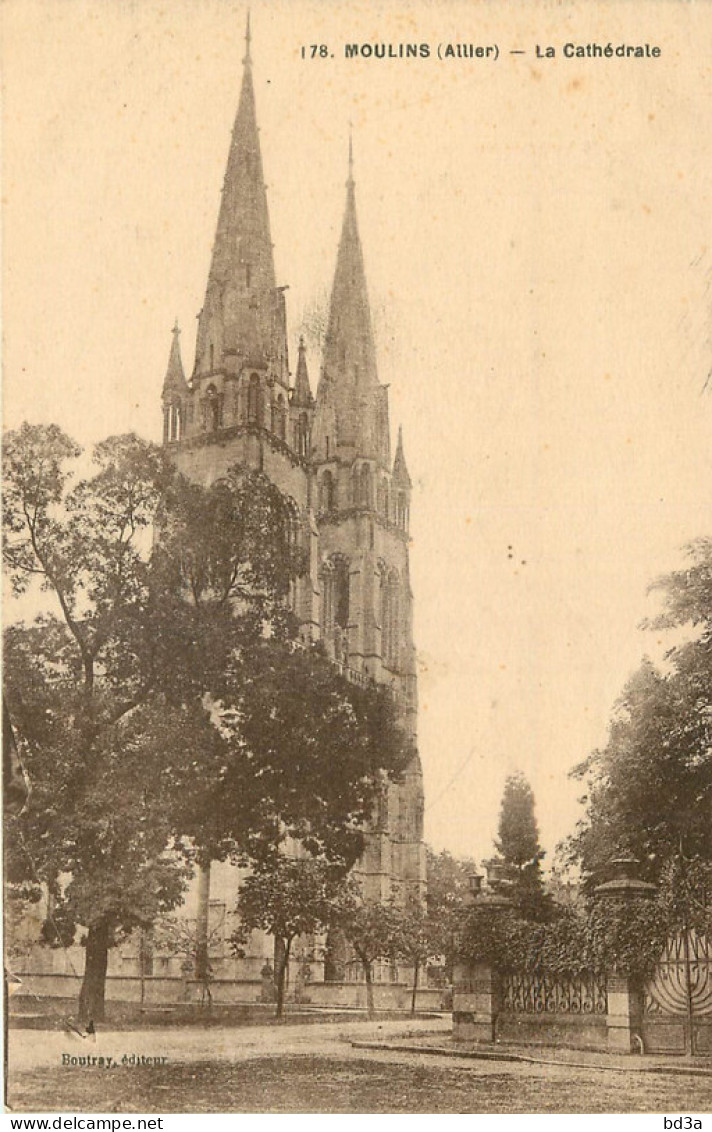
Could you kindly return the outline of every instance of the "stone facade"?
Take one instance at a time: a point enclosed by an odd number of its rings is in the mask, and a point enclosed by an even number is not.
[[[290,371],[285,295],[275,277],[266,190],[263,175],[248,39],[240,98],[231,141],[204,303],[199,315],[195,358],[190,379],[185,377],[176,325],[163,387],[163,441],[184,475],[211,484],[237,463],[263,470],[292,501],[301,544],[308,554],[309,572],[296,582],[292,599],[304,639],[321,639],[335,664],[353,681],[374,680],[391,686],[409,734],[415,739],[417,696],[408,547],[411,486],[400,432],[392,462],[387,387],[380,383],[358,224],[351,156],[343,221],[316,397],[312,395],[306,346],[300,339],[294,382]],[[409,892],[422,896],[425,884],[422,772],[416,755],[402,784],[387,788],[368,834],[367,848],[357,868],[369,899],[404,898]],[[211,902],[220,887],[220,900],[234,904],[237,879],[222,875],[211,884]]]

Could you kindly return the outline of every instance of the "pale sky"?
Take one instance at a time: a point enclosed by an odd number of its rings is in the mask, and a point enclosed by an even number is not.
[[[643,654],[663,648],[637,626],[656,607],[646,588],[657,575],[681,563],[680,547],[712,526],[712,392],[702,395],[711,364],[712,5],[652,0],[632,3],[317,3],[272,1],[252,4],[255,88],[278,278],[287,290],[293,369],[302,317],[330,288],[344,202],[348,123],[353,122],[358,212],[378,341],[380,378],[390,384],[392,430],[402,423],[413,486],[411,564],[420,670],[420,742],[426,786],[426,837],[436,847],[481,858],[491,851],[504,777],[520,768],[533,783],[543,844],[549,852],[576,822],[578,788],[566,773],[603,740],[616,696]],[[245,5],[231,0],[4,0],[4,408],[6,428],[27,420],[55,421],[84,445],[126,429],[160,439],[160,393],[175,315],[181,324],[184,365],[189,373],[241,73]],[[562,46],[592,42],[660,45],[660,59],[565,59]],[[427,59],[346,60],[345,43],[429,43]],[[498,46],[498,60],[436,58],[437,45],[450,42]],[[330,57],[302,60],[301,47],[324,43]],[[556,59],[536,59],[535,44],[556,46]],[[308,359],[314,389],[320,362],[313,350]]]

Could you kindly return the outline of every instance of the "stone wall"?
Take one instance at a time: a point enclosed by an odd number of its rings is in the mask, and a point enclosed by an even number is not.
[[[640,991],[631,980],[611,975],[604,979],[585,978],[567,981],[547,979],[546,975],[529,973],[505,977],[486,964],[458,970],[453,997],[453,1036],[456,1041],[475,1043],[502,1041],[536,1045],[596,1049],[621,1053],[640,1052],[642,1008]]]

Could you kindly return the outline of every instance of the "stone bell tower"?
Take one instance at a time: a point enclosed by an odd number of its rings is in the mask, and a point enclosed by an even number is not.
[[[256,111],[248,23],[241,94],[231,138],[205,296],[199,313],[194,365],[188,380],[181,359],[178,327],[174,328],[163,389],[164,442],[184,475],[209,485],[238,463],[261,469],[292,502],[296,535],[306,552],[309,568],[291,596],[305,638],[323,639],[329,656],[350,681],[387,683],[395,697],[404,726],[415,740],[417,702],[408,547],[411,486],[400,432],[394,461],[391,460],[387,386],[380,384],[357,215],[351,143],[345,209],[316,398],[312,395],[305,343],[299,339],[294,383],[290,372],[285,287],[277,286]],[[371,899],[423,897],[425,881],[422,774],[416,754],[402,784],[385,787],[368,839],[367,851],[357,868]]]
[[[405,460],[401,430],[394,461],[391,465],[388,390],[378,379],[376,354],[362,248],[358,229],[352,147],[350,142],[346,204],[334,276],[310,453],[316,480],[321,635],[332,658],[352,674],[390,685],[411,738],[416,739],[417,693],[408,543],[411,484]],[[373,899],[423,897],[425,881],[425,859],[422,830],[423,796],[421,763],[416,753],[403,783],[385,789],[359,870],[367,894]]]

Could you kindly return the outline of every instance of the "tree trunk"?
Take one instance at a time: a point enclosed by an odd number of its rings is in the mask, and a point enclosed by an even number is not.
[[[347,951],[347,946],[345,936],[342,930],[337,928],[331,928],[327,936],[324,969],[324,982],[345,982],[345,967]]]
[[[283,1016],[284,1010],[285,986],[288,967],[291,943],[291,939],[289,938],[282,941],[281,956],[281,962],[279,962],[277,969],[277,992],[276,1015],[279,1019]]]
[[[89,928],[86,941],[85,954],[85,971],[79,998],[79,1018],[85,1024],[104,1021],[105,987],[109,946],[109,926],[106,921],[102,921]]]
[[[210,863],[205,866],[200,866],[198,873],[197,906],[195,937],[195,977],[203,986],[203,998],[207,992],[209,999],[209,912],[210,890]]]
[[[375,1016],[375,1011],[372,976],[372,966],[371,961],[366,961],[362,959],[362,963],[365,975],[368,1019],[373,1019]]]
[[[411,1005],[411,1015],[414,1016],[416,1012],[416,1005],[420,960],[416,959],[414,964],[413,975],[413,987]]]

